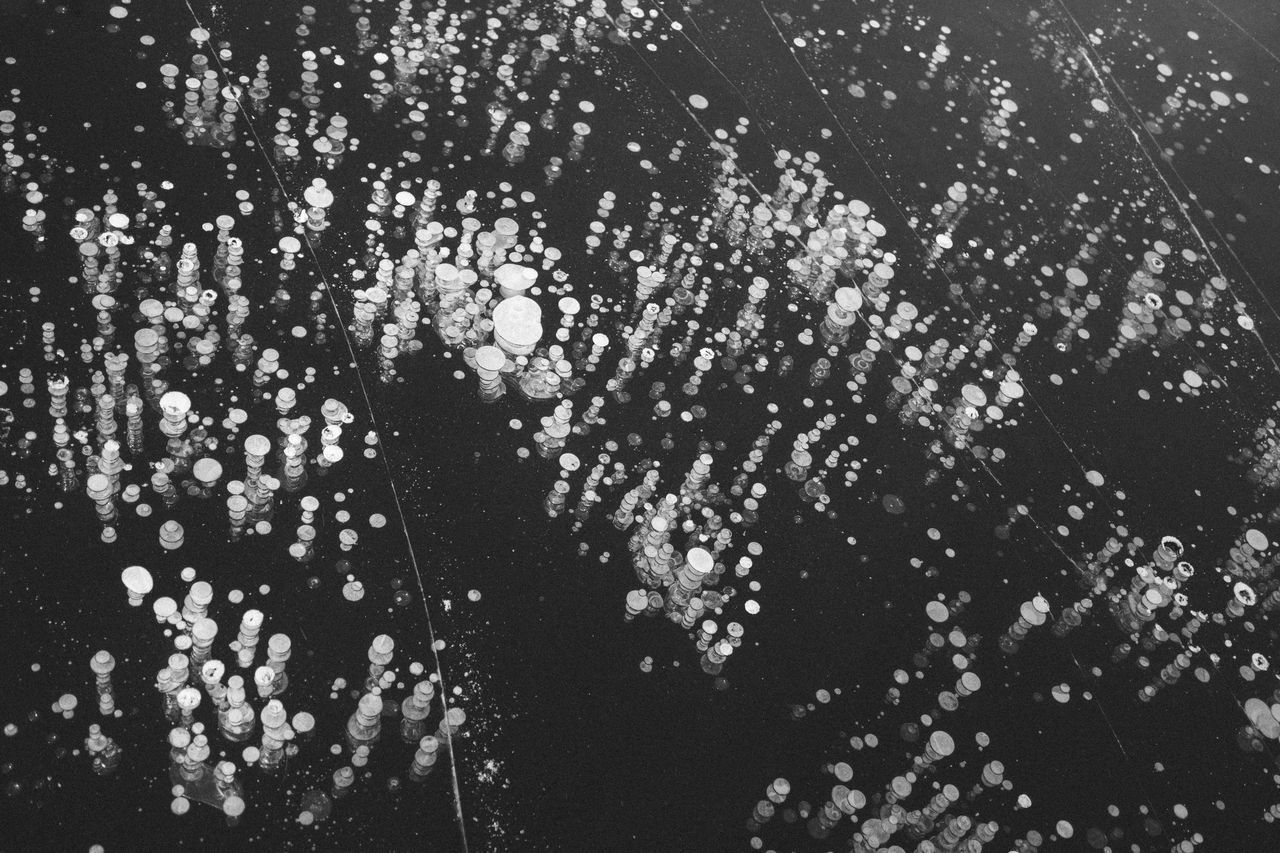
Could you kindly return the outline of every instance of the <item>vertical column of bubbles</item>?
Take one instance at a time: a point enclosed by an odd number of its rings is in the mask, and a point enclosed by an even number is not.
[[[200,268],[197,251],[197,246],[193,243],[185,243],[182,249],[180,257],[176,265],[177,275],[173,288],[184,314],[189,312],[191,307],[199,300],[201,293],[198,280]]]
[[[254,357],[257,351],[257,345],[252,335],[243,332],[235,338],[235,346],[232,356],[236,371],[247,371],[250,365],[254,363]],[[247,318],[247,306],[245,312]]]
[[[219,727],[225,737],[235,742],[246,742],[252,737],[256,724],[256,714],[252,706],[248,703],[243,678],[239,675],[233,675],[228,678],[226,695],[227,705],[226,710],[219,715]]]
[[[561,320],[555,334],[557,340],[566,344],[571,338],[576,317],[581,309],[580,301],[570,296],[564,296],[558,301],[557,306],[561,313]]]
[[[93,501],[98,518],[103,527],[101,537],[103,542],[109,543],[115,541],[116,533],[113,524],[117,517],[117,511],[115,503],[115,494],[110,480],[106,475],[99,472],[90,474],[86,481],[86,494]]]
[[[320,505],[319,500],[313,496],[309,495],[303,497],[299,503],[301,512],[300,519],[304,526],[314,526],[317,522],[317,515]]]
[[[1003,763],[998,760],[993,760],[984,765],[980,777],[980,781],[973,786],[966,795],[966,799],[970,802],[975,800],[988,790],[998,787],[1003,783],[1005,769]],[[944,804],[939,813],[946,808],[950,804]]]
[[[220,761],[214,767],[214,784],[215,796],[224,803],[234,798],[241,797],[243,793],[243,787],[236,777],[236,765],[230,761]]]
[[[437,760],[440,749],[440,742],[435,736],[425,735],[418,742],[409,772],[410,781],[420,781],[430,774]]]
[[[764,800],[759,801],[753,813],[751,824],[755,824],[753,831],[757,831],[760,825],[768,822],[775,815],[776,807],[785,804],[792,787],[787,779],[780,777],[772,781],[767,787]]]
[[[1265,555],[1271,546],[1269,539],[1263,532],[1255,528],[1250,528],[1237,537],[1228,552],[1224,569],[1237,579],[1249,582],[1262,582],[1268,580],[1280,561],[1280,555],[1275,555],[1264,563]]]
[[[92,343],[93,350],[100,352],[115,343],[115,324],[111,316],[111,310],[115,309],[116,305],[115,297],[107,293],[100,293],[89,302],[97,313],[97,336]],[[104,283],[112,289],[116,288],[114,275],[104,275]],[[103,283],[98,287],[104,287]]]
[[[183,526],[175,520],[169,520],[160,525],[158,540],[161,547],[165,550],[175,550],[181,547],[184,542],[185,532]]]
[[[237,655],[237,664],[242,670],[252,667],[260,632],[264,619],[263,613],[255,608],[244,612],[236,640],[231,644],[231,648]]]
[[[341,436],[341,428],[333,425],[326,425],[322,431],[321,438],[322,445],[320,454],[316,458],[315,462],[318,475],[323,476],[335,465],[343,459],[345,453],[338,443]]]
[[[686,630],[690,629],[700,620],[706,609],[705,600],[700,596],[695,595],[691,597],[683,612],[678,614],[679,618],[676,618],[677,614],[673,614],[672,620]]]
[[[562,478],[555,481],[544,500],[544,509],[549,517],[556,518],[565,510],[567,498],[570,488],[568,481]]]
[[[191,632],[192,645],[191,650],[191,657],[193,665],[200,667],[209,659],[213,643],[217,635],[218,626],[215,621],[206,617],[199,617],[192,623]]]
[[[281,108],[274,128],[277,132],[273,138],[273,155],[276,162],[282,164],[299,158],[299,151],[296,140],[289,135],[292,127],[288,117],[291,111],[287,108]]]
[[[944,829],[932,839],[935,847],[943,851],[950,851],[955,850],[960,841],[968,832],[972,825],[971,818],[961,815],[949,818]]]
[[[631,622],[639,615],[646,612],[648,608],[648,594],[644,589],[628,591],[625,602],[625,621]]]
[[[99,472],[107,477],[113,494],[119,494],[121,490],[120,475],[124,468],[124,463],[120,455],[120,444],[111,438],[103,443],[100,454],[97,460],[97,465]]]
[[[307,484],[306,466],[308,443],[301,431],[288,433],[283,439],[283,446],[281,452],[282,459],[283,489],[289,493],[295,493],[299,491]]]
[[[690,500],[701,491],[709,477],[711,465],[714,460],[710,454],[702,453],[693,463],[681,487],[680,498]]]
[[[613,525],[619,530],[626,530],[636,519],[635,513],[636,507],[649,500],[657,490],[659,474],[657,469],[651,469],[645,472],[641,482],[622,496],[622,500],[613,516]]]
[[[323,137],[316,138],[312,144],[315,151],[321,156],[323,165],[328,169],[332,170],[340,164],[347,149],[346,139],[349,133],[347,125],[348,121],[344,116],[337,114],[330,116]]]
[[[1249,481],[1260,489],[1270,491],[1280,487],[1280,424],[1274,414],[1280,410],[1280,402],[1272,407],[1272,416],[1265,419],[1253,433],[1253,445],[1241,454],[1241,460],[1252,463],[1246,476]],[[1280,518],[1280,512],[1273,510],[1268,520],[1274,521]]]
[[[1215,620],[1218,624],[1243,617],[1247,609],[1257,604],[1257,595],[1251,586],[1242,582],[1237,582],[1232,587],[1232,594],[1222,612],[1216,615]]]
[[[844,345],[850,337],[850,328],[856,321],[863,302],[863,295],[853,287],[841,287],[836,289],[833,300],[828,304],[827,311],[820,328],[820,332],[825,343],[832,346]]]
[[[328,227],[327,212],[334,202],[334,195],[323,178],[314,178],[312,183],[304,192],[304,199],[308,205],[305,214],[305,226],[313,236],[318,237]]]
[[[261,682],[259,682],[259,693],[262,698],[281,695],[288,689],[289,679],[286,670],[286,665],[292,654],[292,646],[291,639],[283,633],[272,634],[267,643],[267,656],[264,668],[268,670],[266,694],[262,692]],[[259,675],[255,672],[255,682]]]
[[[213,590],[211,585],[204,581],[197,581],[191,585],[184,599],[181,611],[183,621],[189,624],[193,624],[200,619],[207,618],[208,608],[213,598]]]
[[[435,736],[438,742],[447,748],[452,743],[452,739],[466,722],[467,716],[463,709],[451,706],[440,721]]]
[[[126,443],[131,453],[135,457],[141,456],[143,452],[143,404],[134,386],[129,386],[128,395],[124,403],[124,407],[126,418]]]
[[[402,353],[413,353],[421,350],[422,344],[417,338],[417,329],[421,320],[421,306],[414,296],[416,281],[416,267],[410,263],[417,264],[416,250],[411,250],[406,257],[406,262],[397,267],[395,280],[396,294],[396,303],[393,311],[395,322],[392,332],[398,339],[398,351]]]
[[[566,444],[571,431],[570,423],[572,416],[572,402],[568,400],[562,400],[555,408],[551,416],[543,417],[541,421],[542,429],[535,433],[534,440],[537,451],[542,458],[551,458],[561,453]]]
[[[601,332],[593,332],[590,338],[590,349],[584,357],[579,357],[574,369],[591,374],[597,370],[602,357],[609,344],[609,337]]]
[[[384,677],[387,673],[387,666],[393,658],[395,642],[389,635],[381,634],[374,638],[368,651],[367,656],[370,663],[365,683],[365,689],[372,692],[376,686],[381,689]]]
[[[205,456],[197,460],[192,467],[193,480],[188,484],[188,494],[195,497],[208,498],[212,496],[223,473],[223,467],[215,458]]]
[[[243,240],[230,234],[229,229],[233,221],[230,217],[226,217],[227,228],[219,231],[219,244],[214,264],[213,277],[228,298],[239,293],[243,283],[240,277],[243,271],[244,261],[244,253]]]
[[[116,425],[115,420],[115,399],[107,392],[98,397],[96,406],[97,418],[95,425],[97,436],[97,445],[100,449],[104,443],[111,441],[115,436]]]
[[[339,400],[329,398],[322,404],[321,414],[327,426],[340,429],[342,425],[351,423],[354,419],[350,414],[347,406]]]
[[[700,658],[700,665],[703,671],[710,675],[719,675],[722,671],[725,663],[734,650],[734,646],[726,639],[722,639],[711,644]]]
[[[669,545],[669,520],[665,515],[655,512],[640,525],[632,536],[629,545],[633,555],[633,563],[638,581],[651,589],[657,589],[669,582],[671,568],[665,552]]]
[[[486,345],[479,348],[476,352],[476,367],[479,380],[479,397],[485,402],[493,402],[499,399],[505,392],[505,387],[500,374],[507,362],[507,358],[499,347],[492,345]]]
[[[641,501],[642,487],[638,485],[626,491],[612,517],[614,527],[620,530],[625,530],[634,523],[636,510]]]
[[[301,711],[294,714],[291,721],[291,726],[294,730],[295,740],[305,742],[309,742],[314,739],[316,721],[314,715],[305,711]]]
[[[90,665],[95,677],[95,687],[97,695],[99,712],[104,716],[111,716],[115,710],[115,702],[111,680],[111,676],[116,664],[114,657],[107,651],[101,650],[94,654],[90,661]]]
[[[235,346],[237,364],[244,360],[240,354],[242,345],[252,345],[252,337],[243,334],[243,326],[250,313],[250,303],[248,297],[238,293],[233,293],[228,296],[227,307],[224,314],[228,341]],[[238,286],[239,282],[238,277],[227,280]]]
[[[185,788],[184,782],[190,781],[183,778],[183,772],[188,760],[187,751],[192,742],[192,734],[187,728],[175,727],[170,730],[168,737],[170,765],[169,772],[171,780]]]
[[[288,721],[284,706],[279,700],[272,698],[264,707],[261,714],[262,732],[259,765],[268,772],[276,770],[282,762],[286,743],[293,739],[294,733]]]
[[[701,588],[703,582],[714,566],[714,560],[709,552],[702,548],[696,547],[687,550],[682,567],[675,573],[675,579],[668,589],[666,606],[669,613],[673,615],[673,619],[682,619],[690,601]]]
[[[234,481],[228,484],[228,489],[231,493],[227,499],[226,503],[228,511],[229,527],[229,534],[232,541],[239,541],[243,536],[249,508],[249,503],[244,494],[244,484],[238,481]]]
[[[202,700],[202,696],[197,688],[190,686],[185,686],[176,692],[176,702],[180,715],[181,724],[189,728],[194,724],[194,714]]]
[[[401,702],[401,737],[407,743],[419,742],[426,733],[427,720],[435,693],[434,686],[430,681],[424,680],[415,684],[413,692]]]
[[[89,725],[89,734],[85,741],[85,749],[90,757],[92,770],[97,776],[108,776],[116,770],[120,762],[122,751],[113,739],[104,734],[97,723]]]
[[[143,567],[135,565],[128,567],[122,571],[121,576],[122,583],[125,586],[130,606],[137,607],[141,605],[146,595],[152,591],[154,583],[150,572]]]
[[[401,342],[396,324],[384,324],[382,328],[382,334],[379,339],[379,352],[380,378],[385,382],[391,382],[395,375],[394,361],[401,351]]]
[[[220,722],[229,706],[227,699],[228,688],[222,683],[222,679],[225,674],[225,665],[217,659],[205,660],[200,669],[200,677],[206,692],[214,706]]]
[[[349,766],[344,766],[335,771],[332,776],[331,796],[335,799],[341,799],[348,795],[350,792],[355,780],[355,774],[353,768]]]
[[[282,417],[282,421],[288,422],[288,416],[296,404],[296,391],[288,387],[281,387],[274,397],[276,410]],[[288,434],[292,431],[281,427],[282,431]]]
[[[536,283],[538,275],[537,270],[519,264],[505,263],[496,268],[493,273],[493,280],[498,286],[498,295],[504,300],[517,296],[525,296]]]
[[[296,528],[296,541],[289,546],[289,553],[297,561],[304,564],[311,562],[314,558],[314,542],[316,535],[316,529],[311,524],[303,524]]]
[[[353,751],[361,747],[369,747],[376,743],[380,735],[380,723],[383,701],[377,694],[365,693],[360,699],[356,710],[347,721],[347,743]]]
[[[252,381],[255,388],[255,397],[261,399],[262,389],[277,372],[280,368],[278,351],[273,348],[264,348],[261,353],[256,363],[254,372],[252,376]]]
[[[1164,578],[1158,576],[1156,564],[1145,564],[1136,569],[1127,590],[1118,585],[1109,593],[1112,615],[1118,626],[1128,634],[1136,634],[1143,626],[1154,622],[1157,613],[1171,602],[1172,598],[1164,583]]]
[[[160,336],[154,328],[141,328],[136,331],[134,337],[135,355],[138,360],[143,381],[142,390],[154,401],[156,376],[159,370],[158,360],[161,355]]]
[[[954,693],[946,697],[939,695],[939,706],[946,711],[954,711],[958,706],[960,699],[968,697],[977,692],[982,686],[981,678],[974,671],[965,671],[957,680],[954,686]]]
[[[946,732],[938,730],[931,734],[923,753],[913,758],[911,771],[917,775],[930,771],[935,763],[951,755],[955,749],[954,739]]]
[[[69,447],[70,433],[66,425],[66,420],[68,413],[67,401],[70,382],[66,375],[58,374],[47,377],[47,389],[50,397],[49,414],[54,420],[53,436],[59,462],[62,489],[67,492],[74,491],[77,485],[75,454]]]
[[[357,289],[353,294],[356,300],[353,309],[353,333],[355,341],[359,346],[366,346],[372,341],[373,333],[373,324],[377,314],[374,301],[370,298],[370,291]]]
[[[807,823],[807,829],[812,838],[824,839],[845,815],[848,801],[848,791],[841,786],[835,786],[830,797]]]
[[[322,405],[322,415],[326,422],[321,435],[322,450],[316,461],[321,476],[334,464],[342,460],[343,452],[339,444],[342,433],[342,425],[353,423],[354,417],[348,410],[345,404],[333,399],[329,399]],[[312,521],[304,519],[306,524]]]
[[[153,612],[157,624],[163,625],[167,624],[176,627],[181,625],[182,619],[177,602],[169,596],[157,597],[152,606]]]
[[[256,65],[256,73],[251,82],[248,93],[251,103],[251,107],[255,113],[260,115],[265,111],[270,94],[270,82],[269,78],[270,64],[267,55],[261,55]]]
[[[701,651],[706,652],[715,641],[715,636],[719,629],[718,625],[714,620],[708,619],[703,621],[697,633],[696,647]]]
[[[871,303],[877,313],[882,313],[886,310],[889,299],[886,291],[895,275],[894,269],[888,263],[880,262],[873,266],[861,288],[863,294],[867,301]]]
[[[180,713],[177,700],[179,691],[185,687],[190,675],[189,668],[189,660],[185,654],[175,653],[169,657],[167,664],[158,671],[155,686],[162,697],[164,711],[168,719],[175,722],[179,719]]]
[[[426,228],[433,220],[442,193],[440,182],[434,178],[427,181],[422,197],[418,203],[413,223],[415,230]]]
[[[162,417],[159,428],[168,440],[168,450],[179,474],[183,472],[177,468],[183,438],[188,428],[188,417],[191,412],[191,399],[185,394],[178,391],[168,391],[160,397],[159,401]]]
[[[1093,601],[1089,598],[1084,598],[1071,605],[1064,607],[1059,617],[1051,627],[1051,633],[1058,638],[1063,638],[1080,626],[1091,613],[1093,606]]]
[[[264,482],[263,465],[271,447],[270,441],[265,435],[255,434],[246,438],[244,445],[246,470],[244,484],[245,496],[249,505],[249,519],[256,522],[263,516],[267,498],[263,494],[268,491]]]
[[[592,469],[583,484],[581,495],[578,503],[574,511],[575,520],[573,530],[577,532],[589,516],[590,511],[600,499],[597,489],[604,476],[605,468],[603,464],[596,464]],[[601,457],[607,459],[606,455]]]
[[[641,354],[646,344],[652,337],[660,315],[660,307],[655,303],[647,303],[634,329],[623,330],[627,333],[626,343],[627,354],[633,359]]]
[[[469,282],[457,266],[448,262],[441,262],[434,269],[433,279],[438,308],[434,320],[434,327],[439,337],[447,346],[455,347],[461,344],[464,336],[462,325],[465,315],[465,307]]]
[[[1009,627],[997,643],[1002,651],[1008,654],[1016,653],[1032,628],[1044,625],[1051,607],[1042,596],[1037,595],[1032,599],[1022,603],[1018,620]]]
[[[736,622],[729,622],[726,626],[726,639],[732,648],[740,648],[745,630],[742,624]]]
[[[103,356],[107,382],[108,393],[112,396],[115,409],[123,408],[127,394],[126,374],[129,358],[126,353],[108,353]]]

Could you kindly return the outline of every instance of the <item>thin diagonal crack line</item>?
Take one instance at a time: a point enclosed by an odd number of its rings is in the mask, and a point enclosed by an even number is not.
[[[382,444],[382,462],[421,596],[431,650],[440,687],[439,693],[441,708],[447,719],[448,709],[448,690],[438,652],[423,578],[390,464],[388,446],[381,441],[382,434],[365,380],[359,366],[359,361],[339,307],[314,246],[304,228],[303,242],[316,267],[348,351],[369,418]],[[265,146],[253,125],[250,113],[245,110],[240,100],[234,81],[223,65],[217,51],[210,49],[210,53],[240,111],[261,155],[283,196],[288,201],[295,204],[278,171],[267,155]],[[463,852],[469,852],[456,758],[451,727],[446,723],[442,728],[449,754],[455,816]],[[189,0],[183,0],[197,26],[213,35],[203,24]]]
[[[733,90],[745,107],[770,131],[776,132],[776,128],[773,123],[757,111],[738,86],[717,64],[706,51],[685,32],[683,26],[675,27],[676,23],[661,6],[656,6],[657,10],[673,29],[677,30],[688,43]],[[710,47],[710,41],[702,31],[687,8],[681,8],[685,16]],[[766,132],[765,136],[776,156],[779,150],[773,144]]]
[[[1221,17],[1225,19],[1242,34],[1276,62],[1280,64],[1280,56],[1254,36],[1250,30],[1240,24],[1223,10],[1212,0],[1201,0],[1216,11]]]
[[[777,25],[764,2],[760,0],[760,6],[768,17],[775,32],[791,54],[793,60],[800,69],[828,113],[881,189],[923,246],[925,241],[912,226],[901,207],[885,185],[868,159],[854,141],[848,131],[830,106]],[[1114,727],[1111,723],[1099,696],[1094,692],[1092,699],[1102,715],[1117,745],[1143,790],[1143,795],[1154,812],[1155,807],[1142,781],[1142,777]],[[1028,518],[1032,519],[1033,525],[1068,562],[1075,566],[1075,562],[1046,530],[1041,523],[1028,512]],[[1081,471],[1085,470],[1070,446],[1040,405],[1036,402],[1036,408],[1050,425],[1058,439],[1063,444]],[[951,278],[926,250],[925,256],[950,284]],[[978,460],[979,464],[994,481],[1003,488],[1002,483],[984,460]],[[1027,388],[1027,394],[1034,402],[1034,396]],[[1077,668],[1084,673],[1077,660]],[[970,313],[977,317],[970,308]]]
[[[1227,286],[1228,291],[1239,304],[1243,304],[1230,284],[1230,280],[1187,209],[1188,205],[1183,202],[1127,118],[1122,118],[1135,143],[1174,200],[1175,204]],[[1222,246],[1234,260],[1261,300],[1279,321],[1280,313],[1267,297],[1242,261],[1217,228],[1172,162],[1166,161],[1169,169],[1187,194],[1188,199],[1202,215]],[[1094,62],[1094,58],[1101,60],[1079,22],[1062,0],[1053,0],[1063,11],[1081,37],[1081,54],[1092,71],[1108,101],[1118,109],[1119,105]],[[1139,126],[1159,152],[1160,147],[1119,82],[1108,72],[1107,76]],[[1252,332],[1267,355],[1276,371],[1280,374],[1280,363],[1272,353],[1254,324]]]

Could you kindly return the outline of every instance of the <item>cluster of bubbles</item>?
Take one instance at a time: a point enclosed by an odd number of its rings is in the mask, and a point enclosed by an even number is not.
[[[823,120],[814,140],[785,139],[664,6],[601,0],[470,6],[403,0],[392,7],[296,11],[297,57],[243,59],[212,11],[179,42],[140,35],[151,70],[137,91],[185,150],[224,159],[236,201],[205,211],[166,180],[82,191],[87,179],[51,155],[33,99],[16,89],[0,117],[2,210],[68,273],[55,286],[76,299],[0,366],[0,439],[11,452],[0,485],[40,513],[57,508],[124,586],[93,604],[116,637],[148,633],[145,655],[86,647],[90,668],[67,667],[53,715],[76,717],[75,682],[96,697],[97,714],[76,754],[99,777],[121,773],[135,751],[167,753],[172,813],[210,805],[237,827],[263,788],[305,762],[313,781],[288,790],[299,825],[322,825],[354,789],[424,782],[444,759],[458,803],[456,749],[469,736],[466,685],[449,683],[430,617],[442,597],[414,556],[371,395],[448,359],[460,384],[507,420],[514,438],[497,448],[512,466],[538,466],[538,492],[517,496],[617,578],[606,607],[634,643],[649,642],[646,621],[662,622],[718,691],[750,653],[767,590],[782,610],[795,583],[785,552],[769,548],[770,525],[794,522],[857,550],[867,508],[907,527],[927,501],[1004,504],[994,541],[1019,541],[1047,565],[1002,593],[947,589],[943,570],[911,557],[928,590],[918,652],[893,670],[889,687],[851,686],[849,732],[803,783],[767,779],[746,823],[751,849],[784,849],[793,830],[858,851],[1034,851],[1076,844],[1119,851],[1133,821],[1177,853],[1206,843],[1186,805],[1059,820],[1039,788],[1013,783],[1029,758],[1002,745],[989,694],[1052,672],[1055,705],[1123,703],[1134,715],[1198,688],[1223,691],[1237,748],[1261,767],[1280,741],[1280,688],[1268,662],[1280,600],[1279,507],[1261,504],[1280,482],[1280,432],[1272,406],[1236,458],[1260,506],[1240,513],[1227,546],[1203,527],[1148,543],[1127,519],[1120,479],[1088,467],[1055,416],[1065,395],[1157,375],[1162,402],[1216,401],[1231,415],[1257,408],[1223,375],[1279,368],[1251,312],[1253,278],[1223,269],[1231,241],[1184,189],[1181,144],[1253,103],[1231,71],[1179,72],[1165,59],[1153,64],[1164,98],[1139,111],[1065,5],[1026,11],[1030,61],[1059,79],[1062,116],[1039,117],[997,61],[956,48],[961,33],[892,2],[847,32],[759,9],[760,34],[774,34]],[[707,65],[743,103],[674,88],[680,136],[629,126],[634,115],[592,93],[623,62],[654,70],[646,55]],[[927,118],[951,161],[933,184],[881,166],[893,121],[910,109]],[[343,638],[336,658],[298,672],[291,607],[315,592]],[[1034,482],[1048,452],[1080,470],[1058,495]],[[260,562],[256,590],[245,575],[218,600],[226,562]],[[1050,159],[1036,137],[1070,124],[1071,153]],[[1102,653],[1086,668],[1073,646],[1085,632]],[[235,170],[237,154],[266,170],[255,186]],[[117,5],[109,32],[141,28]],[[380,627],[416,605],[412,630]],[[849,179],[845,141],[870,177]],[[432,404],[449,408],[465,392],[443,387]],[[835,698],[822,688],[797,722]],[[1280,819],[1275,791],[1256,822]],[[1017,200],[1024,180],[1042,208]],[[1088,157],[1100,174],[1075,174]],[[914,454],[899,464],[888,443]]]

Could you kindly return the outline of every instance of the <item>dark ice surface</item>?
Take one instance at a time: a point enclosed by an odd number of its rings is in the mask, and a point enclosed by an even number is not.
[[[1280,10],[1261,2],[862,2],[534,0],[325,4],[0,0],[0,787],[0,850],[951,851],[1262,851],[1280,849],[1280,685],[1272,669],[1280,607],[1280,242]],[[258,721],[247,741],[225,737],[214,690],[189,668],[199,706],[184,720],[169,670],[203,629],[187,601],[195,581],[212,585],[213,657],[243,679]],[[245,452],[250,435],[270,440],[254,505],[238,531],[228,503],[258,476]],[[511,225],[505,260],[538,273],[524,297],[499,292],[507,275],[485,250]],[[540,337],[523,355],[508,337],[536,325],[499,316],[525,298],[541,308]],[[260,694],[253,677],[277,634],[292,645],[283,673]],[[265,615],[252,666],[240,666],[233,642],[249,609]],[[426,720],[403,736],[402,709],[422,682],[432,689]],[[115,659],[106,714],[90,662],[101,649]],[[121,577],[142,566],[153,581],[136,608]],[[356,716],[372,694],[383,703],[377,737]],[[474,275],[441,308],[448,264]],[[481,358],[506,359],[486,402]],[[284,451],[305,415],[304,450],[293,470]],[[440,738],[429,769],[414,754],[433,732]],[[235,788],[216,784],[219,762],[235,763]],[[276,700],[290,721],[263,737]],[[169,623],[153,615],[162,596],[179,607]],[[168,521],[182,525],[181,545],[164,547]],[[50,388],[67,378],[65,413]]]

